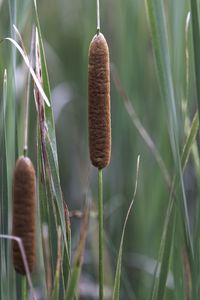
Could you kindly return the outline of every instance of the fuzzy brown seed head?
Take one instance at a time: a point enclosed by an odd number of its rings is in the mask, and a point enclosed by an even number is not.
[[[21,238],[23,242],[24,247],[29,270],[31,272],[33,271],[35,264],[35,235],[36,231],[35,224],[36,202],[36,183],[35,172],[34,167],[31,161],[28,157],[20,157],[16,163],[14,174],[13,183],[13,222],[12,235]],[[26,275],[25,268],[19,247],[17,242],[13,241],[12,249],[13,251],[13,261],[15,269],[19,274]]]
[[[91,42],[89,50],[88,80],[88,96],[89,98],[88,103],[89,125],[89,142],[90,158],[93,165],[98,168],[101,169],[105,167],[109,164],[111,151],[111,128],[110,105],[110,75],[109,52],[108,46],[104,37],[101,33],[95,36]]]

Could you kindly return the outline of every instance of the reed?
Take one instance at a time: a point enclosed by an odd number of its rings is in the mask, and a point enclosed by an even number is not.
[[[88,111],[89,121],[88,119],[89,127],[89,146],[91,163],[98,168],[98,205],[99,227],[99,299],[104,299],[104,270],[103,247],[103,176],[102,169],[109,165],[111,153],[111,127],[110,104],[110,72],[109,49],[105,38],[101,32],[100,34],[100,24],[99,1],[97,1],[97,33],[93,38],[90,44],[89,51],[88,76]]]

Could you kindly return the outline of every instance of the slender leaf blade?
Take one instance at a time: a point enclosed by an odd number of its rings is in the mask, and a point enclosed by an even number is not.
[[[140,156],[139,155],[137,159],[136,178],[134,192],[132,200],[128,209],[127,213],[123,227],[121,238],[120,245],[118,253],[117,265],[116,270],[114,284],[112,300],[119,300],[120,292],[121,273],[122,258],[123,246],[124,238],[126,227],[131,210],[135,200],[137,189],[139,172],[140,158]]]

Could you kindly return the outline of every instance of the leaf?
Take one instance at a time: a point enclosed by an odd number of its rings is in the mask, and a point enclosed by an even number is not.
[[[8,194],[7,187],[7,166],[6,161],[7,163],[6,148],[7,145],[6,140],[6,128],[5,123],[6,104],[7,79],[7,72],[5,69],[4,73],[3,92],[3,100],[1,104],[1,125],[0,132],[2,133],[1,140],[2,157],[1,158],[1,179],[2,177],[1,186],[1,190],[2,192],[0,202],[0,233],[2,233],[6,232],[7,228],[7,212],[8,214],[7,205]],[[8,297],[8,290],[9,288],[7,283],[7,279],[6,256],[6,248],[5,239],[0,239],[0,260],[1,262],[0,267],[0,271],[1,289],[0,287],[1,295],[1,299],[7,299]]]
[[[118,92],[122,98],[123,99],[123,103],[129,116],[130,116],[132,122],[138,131],[140,135],[152,153],[155,159],[158,164],[168,187],[170,187],[171,182],[170,181],[170,175],[164,162],[153,140],[146,129],[145,129],[135,111],[131,101],[122,86],[115,67],[114,68],[114,64],[111,69],[111,72],[114,84]]]
[[[77,294],[78,285],[80,278],[81,271],[83,258],[84,253],[85,245],[87,234],[89,222],[89,210],[90,209],[86,208],[83,215],[83,220],[81,228],[80,237],[78,245],[76,251],[74,261],[72,270],[71,275],[68,286],[66,298],[63,299],[65,300],[71,299],[75,299],[75,298]]]
[[[50,106],[50,103],[37,77],[29,61],[28,57],[24,52],[22,48],[20,46],[14,39],[8,37],[4,39],[7,40],[11,42],[17,49],[20,53],[31,74],[34,81],[40,93],[47,105],[48,106]]]
[[[175,200],[175,195],[174,197],[175,191],[178,183],[176,177],[174,177],[172,186],[170,196],[169,202],[165,219],[164,227],[161,240],[159,253],[158,262],[161,262],[161,268],[159,274],[159,279],[157,283],[156,280],[157,269],[156,267],[154,278],[154,282],[152,292],[151,299],[163,299],[164,292],[165,288],[169,262],[170,260],[170,253],[172,242],[172,236],[174,224],[174,213],[173,208]],[[197,111],[193,119],[191,127],[182,152],[181,160],[183,172],[187,162],[198,132],[198,128],[199,124]]]
[[[58,236],[57,253],[57,257],[56,272],[54,278],[54,283],[53,294],[52,299],[56,300],[59,299],[59,283],[61,271],[61,263],[62,257],[61,240],[61,229],[62,228],[58,227]]]
[[[115,276],[114,286],[112,300],[118,300],[119,298],[120,289],[121,273],[122,256],[123,248],[123,244],[126,227],[127,223],[132,207],[133,206],[137,190],[138,180],[139,172],[140,156],[138,156],[137,161],[136,177],[135,186],[133,197],[133,198],[128,209],[127,213],[123,227],[120,244],[118,255],[116,271]]]
[[[187,138],[186,142],[183,148],[182,156],[181,157],[181,161],[182,169],[184,170],[186,165],[188,161],[189,156],[191,151],[191,149],[196,139],[199,127],[199,120],[198,113],[196,112],[193,118],[193,119],[189,133],[189,134]]]
[[[62,290],[64,297],[66,292],[66,288],[70,272],[70,244],[71,246],[70,236],[67,237],[66,229],[66,225],[64,204],[60,182],[58,161],[57,152],[55,129],[52,106],[46,106],[41,109],[44,109],[44,118],[43,123],[39,122],[40,132],[45,133],[40,138],[41,149],[40,154],[41,174],[39,175],[45,177],[44,187],[41,186],[41,191],[43,188],[46,203],[43,212],[47,214],[46,218],[51,229],[51,233],[50,240],[52,252],[52,259],[53,273],[54,271],[56,258],[54,254],[56,250],[54,240],[57,239],[58,226],[61,226],[62,234],[64,241],[62,248],[62,262],[61,281],[62,285],[60,287]],[[36,28],[36,46],[39,63],[38,69],[39,68],[41,72],[41,81],[46,94],[51,104],[51,94],[49,81],[44,50],[39,20],[36,3],[35,1]],[[54,230],[56,226],[57,230]]]
[[[161,261],[161,269],[159,275],[158,286],[154,277],[153,291],[152,294],[151,299],[163,299],[164,296],[166,280],[169,266],[170,256],[170,250],[169,243],[171,245],[173,228],[171,228],[173,221],[175,193],[178,183],[180,183],[182,194],[182,200],[177,203],[181,208],[185,241],[185,242],[191,265],[193,262],[193,251],[192,240],[190,230],[189,219],[182,174],[182,165],[184,167],[188,158],[197,128],[196,121],[192,128],[189,136],[186,142],[186,146],[184,148],[183,159],[181,160],[179,151],[178,128],[177,123],[175,97],[172,77],[170,57],[164,10],[163,1],[157,0],[147,0],[147,10],[149,18],[151,30],[154,51],[160,85],[163,98],[167,108],[167,114],[169,125],[169,131],[172,151],[176,168],[176,174],[173,181],[171,191],[164,227],[160,248],[159,257],[159,261]]]
[[[191,6],[192,27],[193,39],[193,43],[194,59],[195,63],[194,64],[195,70],[196,88],[198,104],[198,109],[200,115],[200,84],[199,86],[200,78],[200,55],[199,57],[200,49],[200,30],[199,25],[198,10],[197,1],[195,0],[190,0]]]

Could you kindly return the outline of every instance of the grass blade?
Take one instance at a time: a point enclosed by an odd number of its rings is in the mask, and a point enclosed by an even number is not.
[[[195,70],[196,88],[198,104],[198,109],[200,115],[200,84],[199,86],[200,78],[200,55],[199,57],[200,49],[200,32],[199,23],[198,10],[197,1],[196,0],[192,0],[190,1],[191,7],[192,27],[193,39],[193,46],[195,65],[194,63]]]
[[[74,262],[72,271],[68,286],[66,298],[64,300],[72,299],[76,299],[77,292],[79,280],[80,280],[80,276],[81,272],[83,257],[85,246],[89,222],[89,210],[90,209],[86,208],[83,217],[83,222],[81,228],[80,237],[78,246],[76,250]]]
[[[53,185],[52,189],[55,193],[54,194],[59,213],[60,214],[61,228],[63,233],[66,246],[68,267],[70,266],[66,235],[65,224],[65,219],[63,202],[62,193],[60,186],[60,181],[58,164],[57,149],[56,141],[55,128],[53,113],[52,107],[45,106],[45,120],[47,125],[48,131],[46,138],[47,150],[47,154],[49,162],[52,177],[52,181],[51,181]],[[48,74],[46,61],[43,43],[38,13],[36,0],[34,0],[35,11],[38,36],[39,49],[40,53],[40,58],[42,78],[43,87],[46,94],[51,104],[51,95],[49,79]]]
[[[55,300],[59,299],[59,283],[61,271],[61,257],[62,253],[61,242],[61,229],[62,228],[58,227],[58,240],[57,251],[57,255],[56,272],[54,278],[54,283],[53,294],[52,299]]]
[[[40,93],[47,105],[48,106],[50,106],[50,103],[37,77],[32,67],[26,54],[17,42],[13,39],[8,37],[4,39],[7,40],[11,42],[14,45],[21,55],[30,72],[35,83]]]
[[[7,226],[6,222],[8,213],[7,206],[8,193],[7,188],[7,168],[6,161],[7,163],[6,150],[6,131],[5,122],[6,104],[6,100],[5,93],[7,85],[7,72],[5,69],[4,73],[3,92],[4,90],[3,97],[3,101],[1,109],[2,114],[1,117],[2,122],[1,123],[1,127],[0,129],[2,133],[1,140],[2,157],[1,160],[1,176],[2,180],[1,185],[2,193],[0,203],[0,233],[3,233],[7,231]],[[1,294],[1,298],[3,299],[7,299],[8,297],[7,271],[6,266],[6,250],[5,239],[0,239],[0,257],[1,261],[0,272],[1,287],[0,288]]]
[[[147,0],[147,9],[151,28],[154,52],[155,52],[155,56],[161,89],[162,95],[166,105],[168,114],[169,124],[169,131],[172,151],[178,177],[175,179],[179,179],[182,193],[182,200],[184,201],[178,203],[180,206],[182,213],[184,233],[186,246],[190,260],[190,264],[192,264],[193,258],[193,249],[191,236],[189,223],[189,219],[186,199],[183,181],[182,173],[181,160],[179,150],[179,136],[177,122],[177,115],[173,83],[172,77],[171,66],[169,51],[169,47],[167,38],[167,34],[164,10],[163,1],[157,0]],[[163,279],[159,285],[158,290],[163,294],[161,295],[156,293],[153,299],[161,299],[164,294],[165,283]],[[167,275],[162,273],[168,273],[169,262],[169,258],[167,263],[163,263],[164,268],[161,268],[160,276],[165,279]],[[173,205],[170,204],[171,200],[168,205],[173,209]],[[170,218],[171,212],[168,214],[168,218]],[[168,225],[166,225],[166,233]]]
[[[42,167],[40,176],[42,176],[45,180],[43,187],[41,187],[41,192],[43,189],[43,196],[45,196],[45,207],[42,212],[46,213],[45,221],[49,224],[51,234],[50,241],[52,252],[56,254],[54,240],[57,239],[58,226],[61,226],[62,234],[64,241],[62,248],[62,269],[61,276],[65,278],[60,281],[66,285],[61,287],[65,295],[70,270],[70,254],[67,236],[64,205],[60,183],[59,171],[56,140],[54,120],[52,107],[44,106],[41,98],[36,89],[35,96],[36,94],[36,103],[38,104],[39,128],[39,142],[41,146],[39,159]],[[49,81],[44,50],[39,21],[37,10],[37,7],[35,7],[37,29],[36,27],[36,71],[38,79],[42,84],[44,91],[51,103],[51,94]],[[55,274],[56,262],[56,256],[52,255],[52,267],[53,274]],[[51,202],[47,200],[51,198]],[[42,110],[42,115],[40,111],[40,110]]]
[[[185,144],[183,148],[182,156],[181,157],[181,161],[182,169],[184,170],[189,158],[190,153],[193,145],[196,139],[198,133],[199,127],[199,120],[198,113],[196,112],[193,118],[190,130]]]
[[[170,175],[164,162],[153,140],[147,131],[142,124],[134,109],[134,108],[126,92],[122,86],[115,67],[113,66],[112,65],[111,72],[114,83],[115,86],[123,100],[124,105],[131,119],[131,120],[146,144],[151,151],[160,168],[161,171],[168,187],[170,187],[171,182],[170,177]]]
[[[174,192],[176,189],[178,183],[176,177],[174,177],[169,202],[165,219],[164,227],[161,240],[159,254],[158,262],[161,262],[161,269],[160,269],[158,282],[156,282],[156,275],[158,271],[156,267],[154,278],[154,282],[151,296],[150,299],[163,299],[165,288],[170,258],[170,252],[172,245],[172,239],[174,227],[174,212],[173,208],[175,200],[174,196]],[[198,131],[199,125],[198,116],[197,111],[194,116],[190,130],[184,146],[181,158],[181,161],[183,172],[185,167],[192,149],[192,147],[196,139]]]
[[[112,300],[119,300],[120,292],[121,271],[122,258],[123,246],[124,237],[127,223],[132,207],[133,206],[137,190],[138,180],[139,172],[140,156],[138,156],[137,161],[136,176],[135,187],[134,191],[133,198],[128,209],[127,213],[123,227],[122,233],[119,250],[118,255],[116,271],[115,276],[114,286]]]

